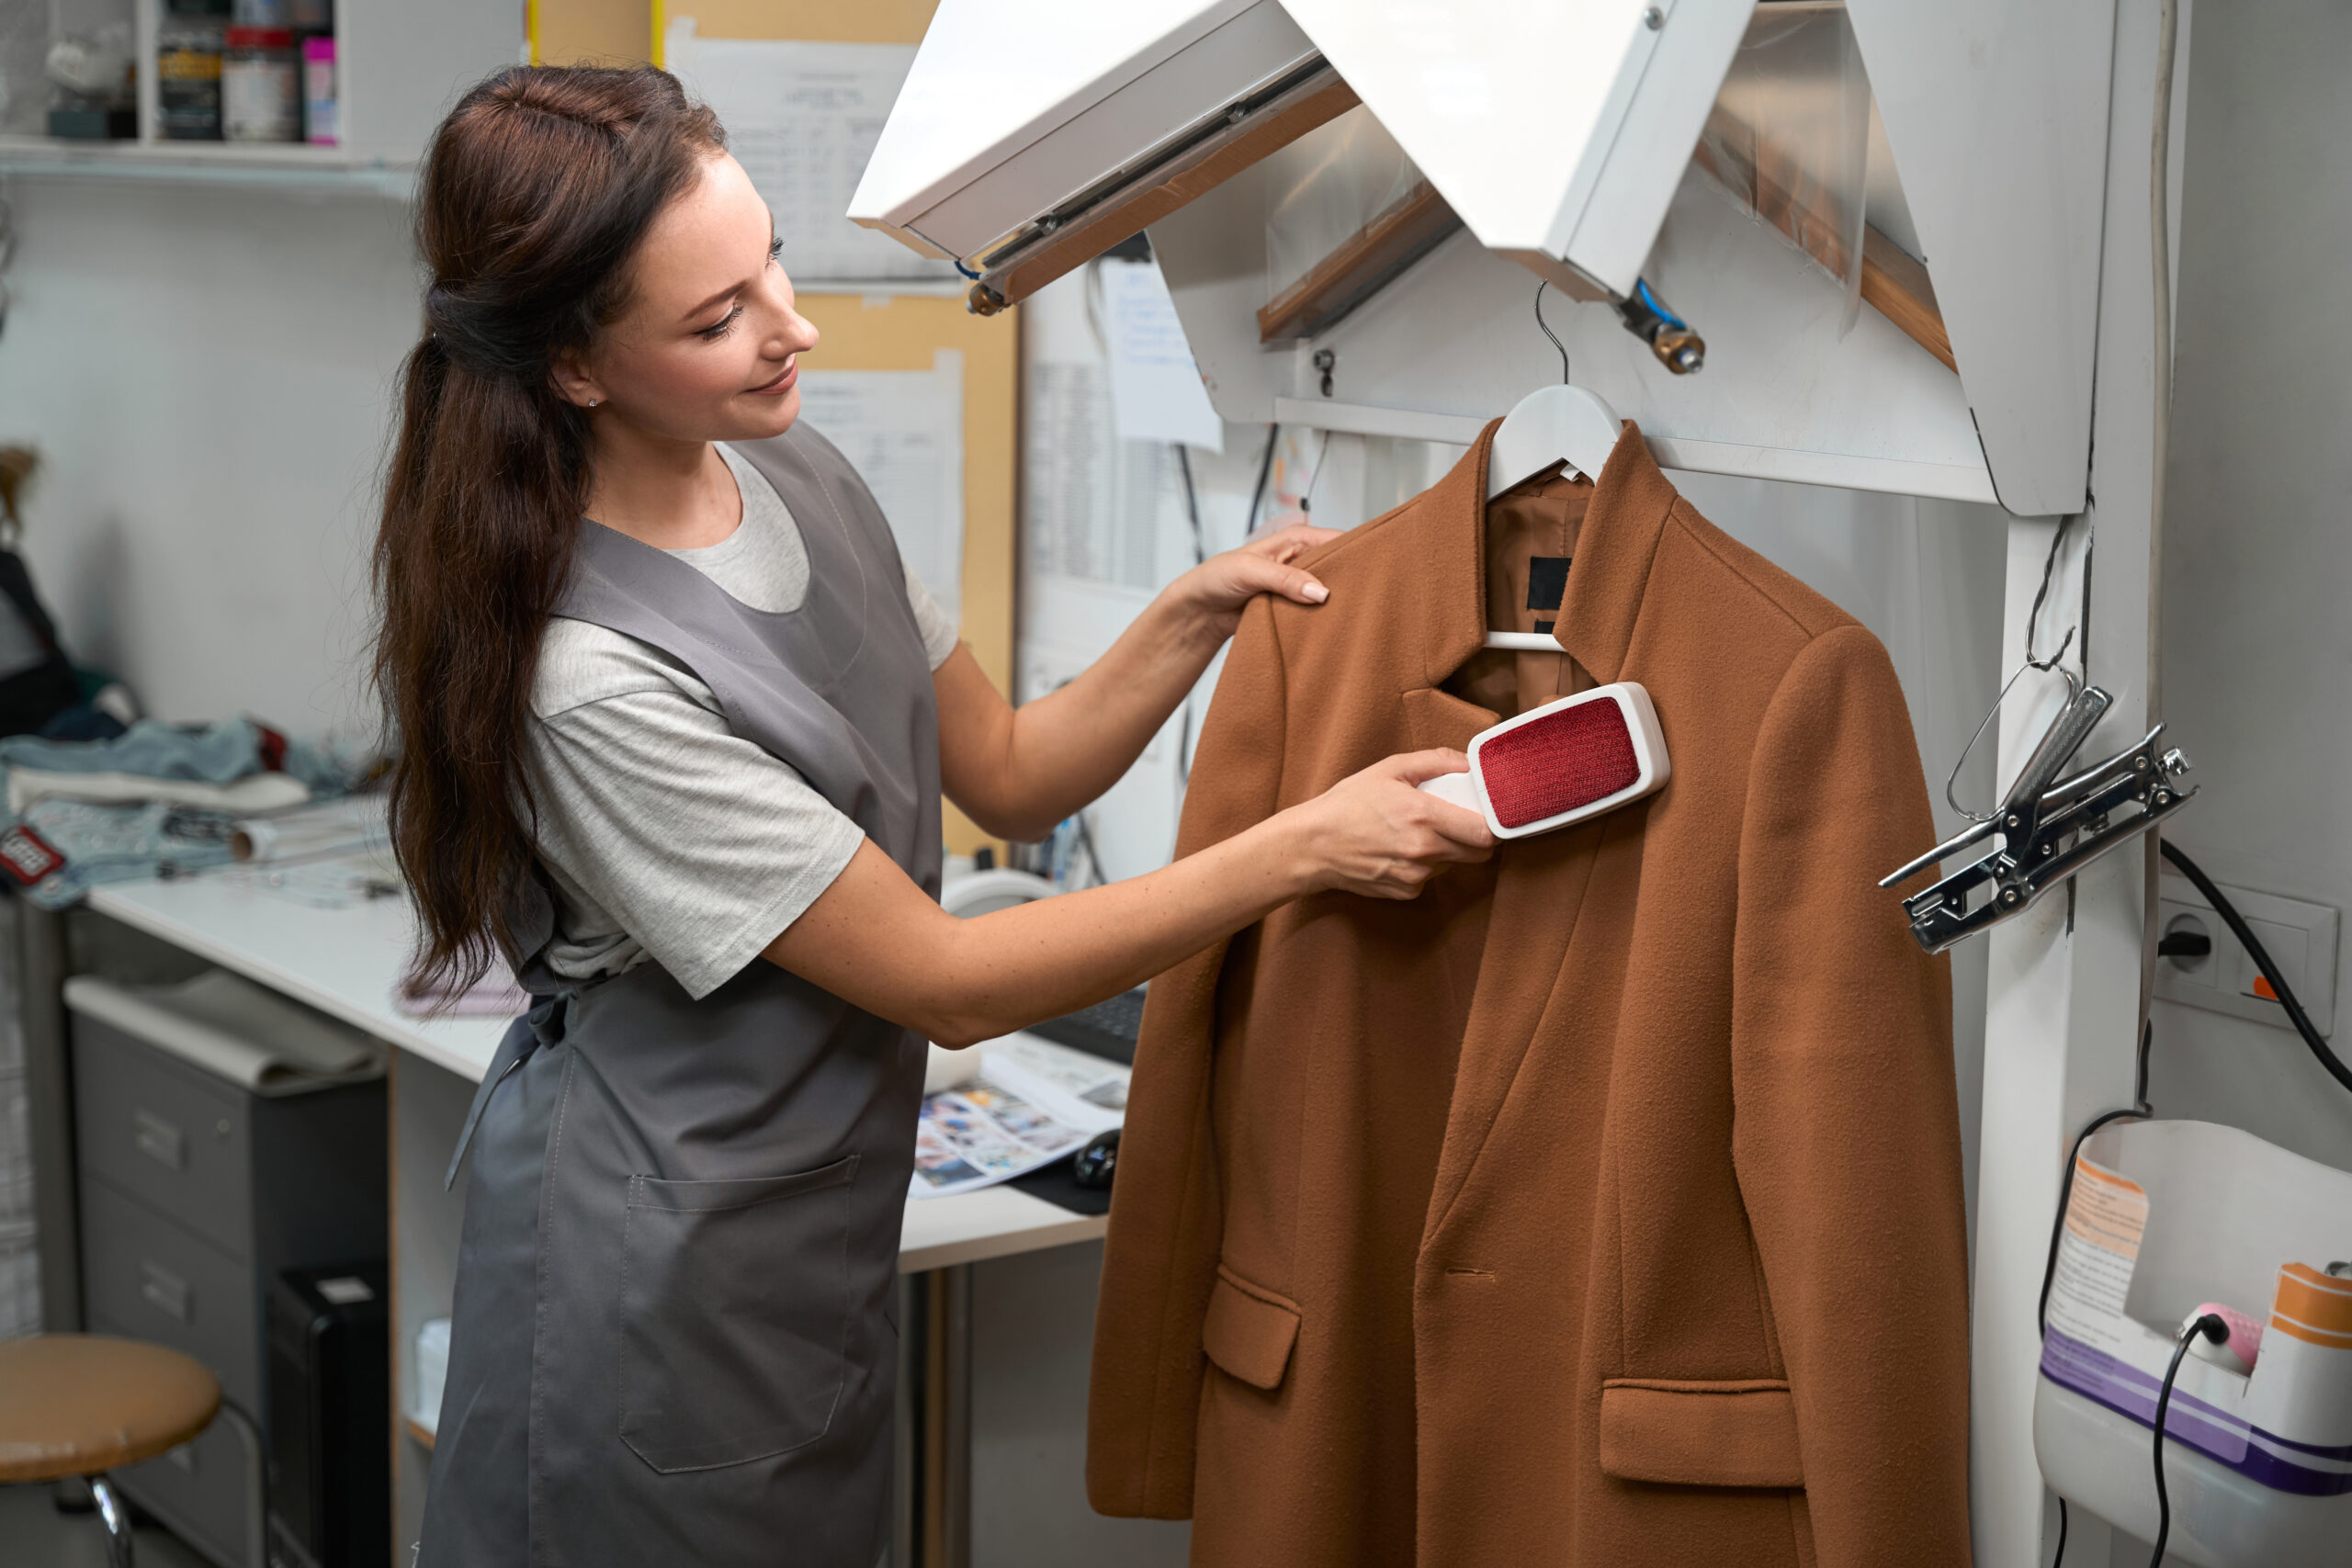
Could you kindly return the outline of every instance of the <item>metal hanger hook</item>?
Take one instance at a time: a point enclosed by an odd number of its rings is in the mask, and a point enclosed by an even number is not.
[[[1549,282],[1541,279],[1534,297],[1533,307],[1536,322],[1540,329],[1559,353],[1562,362],[1562,385],[1568,385],[1571,381],[1569,353],[1565,345],[1545,321],[1542,309],[1542,300]]]
[[[1962,750],[1947,780],[1944,796],[1954,812],[1977,824],[1991,820],[1998,810],[1979,814],[1959,804],[1955,793],[1958,776],[1976,745],[1997,715],[2017,681],[2030,669],[2046,673],[2054,669],[2066,682],[2068,690],[2060,712],[2070,706],[2083,687],[2072,671],[2059,664],[2075,633],[2071,627],[2058,650],[2045,662],[2027,657],[2004,684],[1992,705]]]

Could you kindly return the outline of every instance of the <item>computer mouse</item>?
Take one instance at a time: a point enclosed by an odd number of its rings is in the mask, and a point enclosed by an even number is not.
[[[1075,1183],[1081,1189],[1102,1190],[1112,1189],[1121,1134],[1118,1128],[1096,1135],[1076,1154],[1073,1173]]]

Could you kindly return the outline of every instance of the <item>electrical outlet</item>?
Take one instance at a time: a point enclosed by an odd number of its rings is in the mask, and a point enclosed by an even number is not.
[[[2186,878],[2167,872],[2160,878],[2158,936],[2194,931],[2211,940],[2211,953],[2202,957],[2158,957],[2154,992],[2160,998],[2290,1029],[2293,1028],[2248,953],[2212,908]],[[2223,885],[2218,885],[2267,950],[2322,1036],[2333,1034],[2339,911],[2330,907]]]

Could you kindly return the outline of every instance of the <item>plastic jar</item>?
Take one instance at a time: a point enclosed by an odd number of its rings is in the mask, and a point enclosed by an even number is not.
[[[339,141],[339,126],[336,53],[335,39],[331,36],[315,36],[302,39],[305,140],[312,145],[336,145]]]
[[[157,101],[159,135],[165,140],[213,141],[222,139],[221,86],[224,42],[222,27],[198,17],[165,17],[157,33]]]
[[[226,29],[220,84],[223,134],[231,141],[286,142],[301,140],[301,72],[290,28],[233,26]]]

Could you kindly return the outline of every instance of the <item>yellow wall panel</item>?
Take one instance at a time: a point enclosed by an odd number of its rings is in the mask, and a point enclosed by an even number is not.
[[[665,0],[668,17],[693,17],[702,36],[863,42],[919,43],[934,11],[938,0]]]
[[[653,35],[648,0],[531,0],[530,15],[535,62],[547,64],[625,63],[650,59]]]

